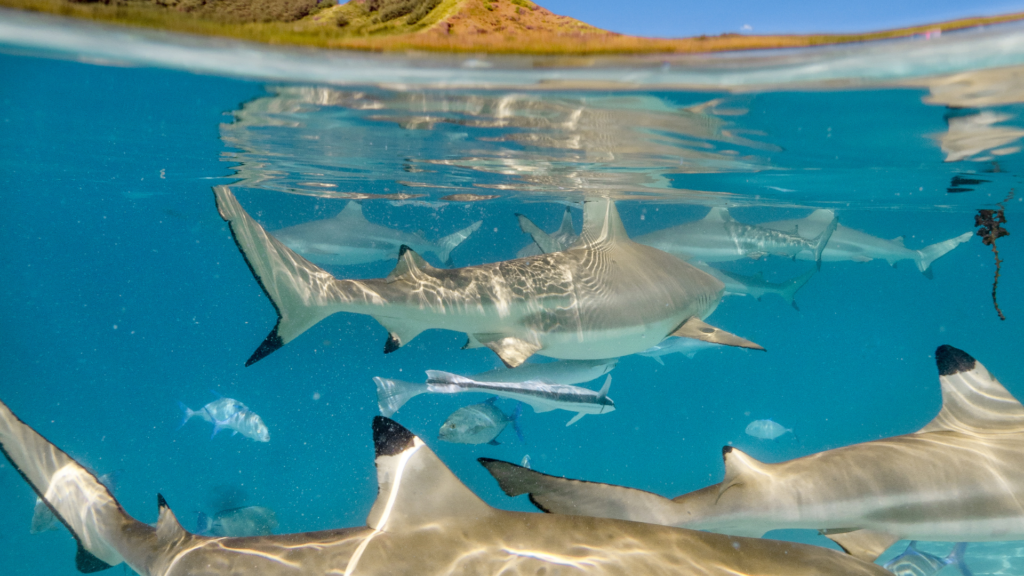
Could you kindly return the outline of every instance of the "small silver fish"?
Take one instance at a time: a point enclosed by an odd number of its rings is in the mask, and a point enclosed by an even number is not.
[[[750,423],[746,428],[745,433],[756,438],[769,440],[773,440],[788,432],[792,433],[793,431],[769,419],[763,420],[756,420]]]
[[[276,514],[273,510],[259,506],[247,506],[238,508],[219,511],[211,517],[202,512],[198,512],[197,525],[197,534],[210,536],[227,537],[238,537],[263,536],[271,534],[278,525]]]
[[[231,398],[220,397],[197,411],[193,411],[184,404],[179,402],[183,415],[179,428],[183,427],[193,416],[200,416],[205,420],[214,424],[211,439],[222,429],[230,429],[235,434],[241,434],[247,438],[262,442],[268,442],[270,438],[268,430],[260,417],[239,401]]]
[[[521,403],[517,405],[511,416],[507,416],[494,405],[498,397],[493,397],[484,402],[464,407],[457,410],[450,415],[441,427],[439,433],[439,440],[455,443],[476,444],[488,443],[494,445],[499,444],[495,439],[511,422],[520,440],[524,440],[517,421],[522,410]]]
[[[963,576],[973,576],[971,571],[964,562],[963,555],[966,548],[967,542],[957,543],[950,554],[945,558],[938,557],[928,553],[917,550],[915,541],[911,541],[906,550],[894,559],[886,563],[883,567],[898,576],[933,576],[951,564],[955,564]]]

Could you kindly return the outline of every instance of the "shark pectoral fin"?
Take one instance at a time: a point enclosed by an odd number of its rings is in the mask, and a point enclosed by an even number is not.
[[[521,228],[525,233],[529,234],[540,249],[542,253],[547,254],[560,251],[562,249],[557,240],[553,238],[534,224],[530,219],[521,214],[515,214],[518,220]]]
[[[390,333],[384,348],[384,354],[390,353],[407,344],[428,327],[402,320],[390,317],[384,317],[372,316]]]
[[[327,288],[336,281],[333,276],[300,256],[264,230],[242,207],[228,187],[216,185],[214,192],[219,213],[228,224],[236,244],[256,280],[278,312],[278,323],[247,361],[246,366],[253,364],[286,344],[314,325],[334,312],[331,306],[333,298]]]
[[[531,343],[514,336],[504,336],[500,334],[476,334],[471,336],[483,345],[494,351],[508,368],[514,368],[522,364],[528,358],[542,348],[539,344]]]
[[[833,541],[850,555],[868,562],[873,562],[893,544],[901,539],[891,534],[864,529],[846,531],[838,530],[822,530],[821,534]]]
[[[458,479],[419,438],[394,421],[378,415],[372,425],[376,457],[375,461],[379,486],[378,495],[367,519],[367,524],[372,530],[396,533],[410,531],[429,525],[435,525],[440,517],[467,516],[483,519],[495,512],[463,484]]]
[[[566,427],[570,426],[578,421],[586,415],[584,412],[578,412],[568,423],[567,421]]]
[[[414,281],[421,271],[433,269],[434,268],[418,254],[408,246],[403,244],[400,248],[397,265],[386,278],[386,282],[391,283],[401,280]]]
[[[944,344],[935,351],[935,358],[939,373],[942,396],[942,407],[938,415],[917,433],[944,431],[968,432],[974,434],[1019,432],[1024,430],[1024,406],[979,362],[965,352]]]
[[[462,346],[462,350],[479,348],[484,346],[480,341],[476,339],[474,335],[470,334],[467,334],[467,342]]]
[[[695,316],[690,318],[669,335],[695,339],[712,343],[759,350],[766,350],[762,346],[740,337],[720,329],[707,324]]]
[[[548,513],[610,518],[666,525],[673,525],[683,521],[682,515],[686,514],[685,508],[668,499],[652,493],[619,486],[551,476],[512,463],[486,458],[477,459],[498,482],[502,490],[511,497],[528,493],[532,503],[541,510]]]
[[[156,529],[157,541],[164,545],[176,542],[188,537],[189,533],[181,526],[162,495],[157,494],[159,514]]]
[[[664,362],[660,356],[651,356],[652,359],[662,366],[666,366]]]

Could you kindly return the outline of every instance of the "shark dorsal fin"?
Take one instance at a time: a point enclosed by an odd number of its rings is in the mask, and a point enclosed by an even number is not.
[[[563,214],[563,218],[560,226],[557,232],[558,235],[575,236],[575,232],[571,215],[571,209],[567,206]]]
[[[606,198],[589,200],[584,203],[584,218],[583,229],[579,238],[573,247],[630,242],[614,202]]]
[[[988,372],[986,368],[967,353],[948,345],[943,345],[936,350],[935,357],[940,376],[943,405],[938,415],[918,433],[942,431],[964,431],[972,433],[1002,433],[1024,431],[1024,406],[996,379]]]
[[[358,202],[350,201],[340,213],[334,217],[335,219],[342,220],[356,219],[365,220],[365,216],[363,215],[362,206]]]
[[[729,213],[727,208],[723,207],[713,207],[703,219],[703,220],[711,222],[729,222],[734,220]]]
[[[400,533],[436,524],[443,517],[468,516],[483,519],[494,512],[456,477],[419,438],[393,420],[378,415],[373,421],[373,430],[379,493],[367,519],[367,524],[372,530],[393,533]]]
[[[175,542],[187,537],[189,534],[179,523],[162,495],[157,494],[159,514],[156,529],[157,540],[162,544],[167,544]]]
[[[901,235],[892,239],[891,242],[900,246],[901,247],[905,247],[905,240],[904,236]]]
[[[734,486],[739,486],[750,481],[760,475],[766,474],[768,465],[731,446],[724,446],[722,451],[725,468],[725,475],[719,489],[719,497],[727,490]]]
[[[831,223],[835,218],[835,214],[832,210],[826,209],[816,209],[804,219],[809,222],[817,222],[825,224]]]
[[[403,244],[400,248],[397,265],[385,279],[389,283],[401,280],[413,280],[420,271],[433,269],[433,267],[408,246]]]

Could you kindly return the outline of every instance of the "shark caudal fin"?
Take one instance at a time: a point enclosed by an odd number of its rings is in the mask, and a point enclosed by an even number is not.
[[[917,433],[941,431],[956,431],[974,434],[995,434],[1016,433],[1024,431],[1024,406],[979,362],[965,352],[948,345],[938,347],[935,354],[942,394],[942,407],[938,415]]]
[[[395,533],[414,530],[434,525],[443,517],[468,516],[481,519],[497,512],[481,500],[456,477],[419,438],[393,420],[377,415],[372,424],[378,482],[378,495],[367,519],[367,526],[376,532]],[[358,562],[358,551],[350,562]]]
[[[930,245],[918,251],[915,260],[918,268],[927,278],[932,278],[932,273],[931,266],[934,261],[943,256],[959,245],[967,241],[973,236],[973,232],[965,232],[964,234],[947,240]]]
[[[523,232],[529,234],[542,254],[547,254],[560,251],[564,249],[556,239],[536,226],[528,217],[517,213],[516,216]]]
[[[451,252],[470,236],[474,232],[478,230],[482,224],[482,221],[478,221],[465,228],[437,240],[433,251],[444,264],[450,268],[453,264],[451,258]]]
[[[795,300],[795,295],[816,273],[818,269],[812,269],[798,277],[793,278],[782,283],[780,288],[776,293],[785,300],[795,309],[799,312],[799,308]]]
[[[216,186],[214,190],[217,206],[221,217],[228,222],[234,239],[253,275],[274,306],[278,314],[278,322],[263,342],[246,362],[246,366],[253,364],[286,344],[333,312],[328,306],[329,299],[323,287],[330,286],[335,279],[332,275],[306,260],[269,234],[244,210],[227,186]]]
[[[649,492],[618,486],[551,476],[515,464],[488,458],[478,458],[478,462],[497,480],[502,490],[510,497],[528,494],[531,502],[542,511],[555,514],[574,515],[618,519],[665,525],[674,525],[684,521],[685,510],[671,500]]]
[[[408,382],[399,380],[374,377],[373,379],[376,384],[379,409],[383,416],[389,417],[397,411],[411,398],[428,391],[427,385]]]
[[[6,405],[0,402],[0,449],[7,458],[59,521],[67,527],[78,543],[76,565],[79,571],[89,573],[107,569],[124,561],[125,545],[129,533],[140,534],[152,529],[128,516],[108,490],[94,475],[15,416]]]
[[[813,252],[817,270],[821,270],[822,254],[828,242],[838,226],[838,219],[831,210],[824,210],[822,211],[816,211],[811,215],[818,219],[826,214],[831,216],[829,223],[825,228],[817,237],[812,240],[813,246]]]

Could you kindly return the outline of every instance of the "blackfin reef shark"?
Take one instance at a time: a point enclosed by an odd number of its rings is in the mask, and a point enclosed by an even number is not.
[[[307,222],[274,231],[270,233],[287,246],[311,262],[321,265],[355,265],[396,258],[401,246],[406,245],[421,254],[433,253],[446,266],[452,266],[451,252],[480,227],[483,221],[478,221],[467,227],[433,242],[428,241],[417,234],[399,231],[369,222],[363,214],[362,205],[351,200],[340,213],[331,218]]]
[[[381,414],[390,417],[411,398],[424,393],[451,394],[473,392],[490,394],[520,401],[531,406],[537,414],[559,409],[577,413],[565,426],[573,424],[587,414],[606,414],[615,410],[615,404],[608,396],[611,380],[610,374],[601,389],[597,391],[572,385],[552,384],[542,381],[506,382],[485,382],[447,372],[427,370],[427,383],[421,384],[392,379],[374,378],[377,389],[378,403]]]
[[[1024,407],[973,356],[945,344],[936,351],[943,403],[938,416],[916,433],[846,446],[775,464],[761,462],[730,446],[723,447],[725,473],[723,482],[671,499],[640,490],[550,476],[497,460],[480,459],[508,495],[530,494],[531,501],[546,512],[607,517],[696,529],[726,534],[757,537],[776,529],[817,529],[853,555],[872,562],[891,545],[901,539],[959,542],[1024,540],[1024,438]]]
[[[793,258],[805,251],[810,253],[820,269],[822,254],[839,222],[830,211],[825,210],[831,218],[809,239],[805,237],[806,232],[788,232],[757,225],[742,224],[733,219],[725,207],[713,207],[703,219],[674,226],[637,237],[635,241],[667,252],[685,260],[698,260],[704,263],[730,261],[746,258],[759,259],[768,255],[773,255]]]
[[[124,563],[142,576],[227,576],[243,574],[266,576],[343,576],[409,574],[440,576],[464,574],[500,574],[504,576],[551,575],[689,574],[707,576],[892,576],[883,568],[834,551],[809,545],[729,536],[633,522],[578,516],[545,515],[504,511],[490,507],[459,481],[423,441],[395,422],[379,416],[372,421],[379,492],[364,526],[293,534],[232,538],[195,535],[182,528],[163,496],[157,495],[159,517],[155,527],[132,518],[94,475],[15,416],[6,405],[0,402],[0,450],[78,541],[76,564],[81,572],[96,572]]]
[[[972,237],[973,232],[966,232],[956,237],[927,246],[918,250],[906,248],[903,236],[887,240],[839,224],[836,228],[820,256],[808,251],[802,251],[795,256],[799,259],[810,260],[817,257],[824,261],[843,261],[866,262],[876,259],[883,259],[891,266],[902,260],[913,260],[919,271],[927,277],[932,278],[931,266],[935,261]],[[760,227],[781,231],[787,231],[805,238],[810,238],[822,232],[830,223],[833,216],[830,210],[816,210],[803,219],[781,220],[759,224]]]
[[[395,351],[426,329],[437,328],[464,332],[468,335],[467,348],[487,346],[509,367],[516,367],[535,353],[558,359],[595,359],[621,356],[643,351],[671,334],[728,345],[759,349],[759,345],[702,322],[717,307],[725,287],[720,281],[667,253],[630,241],[613,203],[605,198],[584,204],[584,227],[580,239],[567,250],[520,259],[455,269],[434,269],[409,247],[400,249],[398,265],[387,278],[364,280],[340,280],[309,262],[270,235],[248,215],[227,187],[214,187],[218,207],[250,269],[278,312],[278,323],[245,364],[250,365],[288,343],[321,320],[339,311],[370,315],[389,331],[384,353]]]

